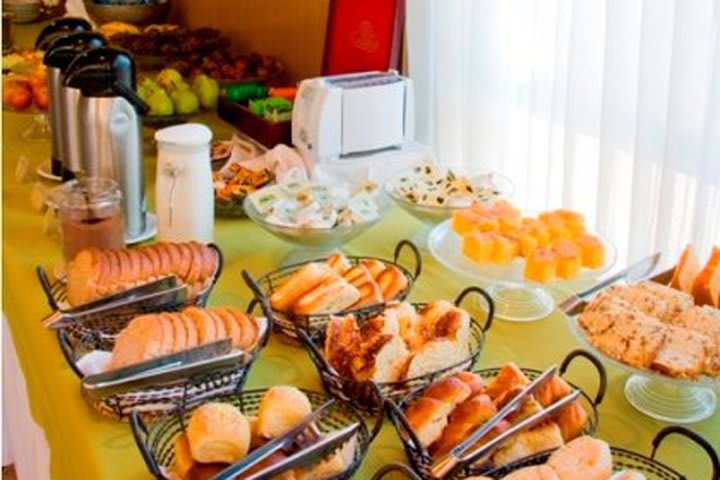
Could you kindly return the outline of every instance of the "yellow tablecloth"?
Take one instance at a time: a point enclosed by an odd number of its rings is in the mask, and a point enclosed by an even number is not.
[[[53,479],[121,479],[150,478],[132,438],[128,425],[108,420],[89,408],[81,398],[79,382],[62,357],[54,334],[42,328],[39,321],[49,310],[34,273],[35,265],[50,267],[62,261],[59,240],[42,235],[43,215],[31,208],[30,195],[33,183],[39,180],[32,173],[23,183],[17,180],[15,172],[19,157],[26,156],[32,169],[49,158],[49,142],[37,144],[21,141],[20,134],[31,117],[21,114],[3,113],[3,306],[26,380],[33,417],[45,432],[51,451],[51,474]],[[226,263],[224,272],[211,298],[210,304],[246,305],[250,296],[240,277],[243,268],[256,276],[275,268],[292,247],[272,237],[247,220],[217,220],[216,225],[216,242],[222,248]],[[490,332],[479,365],[489,367],[511,360],[523,366],[541,368],[560,361],[566,353],[578,345],[563,316],[557,312],[542,321],[527,324],[496,321]],[[649,454],[651,437],[665,425],[641,414],[630,406],[623,394],[625,374],[608,365],[608,393],[600,408],[599,436],[612,444]],[[282,344],[273,338],[250,373],[247,388],[289,384],[319,390],[321,386],[317,373],[304,350]],[[381,223],[346,246],[347,253],[390,257],[397,240],[410,237],[421,224],[398,209],[393,209]],[[451,299],[471,280],[458,278],[425,254],[423,272],[411,295],[410,300]],[[709,478],[709,464],[702,454],[687,442],[671,437],[660,453],[661,457],[693,479]],[[404,459],[404,453],[392,426],[388,421],[374,442],[356,478],[367,478],[384,463]],[[691,427],[720,449],[720,411],[715,416]],[[594,393],[597,384],[591,368],[581,360],[568,372],[570,378]],[[213,127],[217,138],[228,138],[232,129],[208,114],[200,119]],[[148,179],[154,179],[154,152],[146,151]],[[20,28],[15,31],[27,44],[37,30]],[[148,185],[149,199],[152,205],[153,185]]]

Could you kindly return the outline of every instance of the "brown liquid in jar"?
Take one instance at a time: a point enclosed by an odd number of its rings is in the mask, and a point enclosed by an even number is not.
[[[71,260],[81,250],[92,247],[102,249],[117,249],[125,247],[124,234],[124,223],[121,211],[117,211],[113,214],[105,217],[87,218],[61,215],[61,224],[63,239],[63,251],[66,260]]]

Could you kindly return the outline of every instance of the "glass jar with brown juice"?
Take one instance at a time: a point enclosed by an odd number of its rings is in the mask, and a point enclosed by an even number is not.
[[[64,257],[66,261],[72,260],[79,251],[87,248],[114,249],[123,248],[125,244],[124,222],[121,203],[122,196],[117,184],[113,179],[94,177],[88,177],[70,182],[65,185],[58,205]]]

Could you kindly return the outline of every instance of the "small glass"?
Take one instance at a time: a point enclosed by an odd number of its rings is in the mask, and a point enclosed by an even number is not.
[[[112,179],[96,177],[89,177],[68,182],[64,185],[57,200],[64,257],[66,261],[72,260],[78,252],[84,249],[93,247],[103,249],[119,249],[125,246],[124,221],[121,202],[122,195],[116,182]]]

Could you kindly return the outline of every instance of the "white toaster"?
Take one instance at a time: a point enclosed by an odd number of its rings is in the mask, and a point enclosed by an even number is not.
[[[375,71],[314,78],[301,81],[295,100],[292,117],[292,142],[311,164],[316,164],[351,159],[355,156],[383,150],[400,148],[414,139],[414,99],[412,81],[394,71]]]

